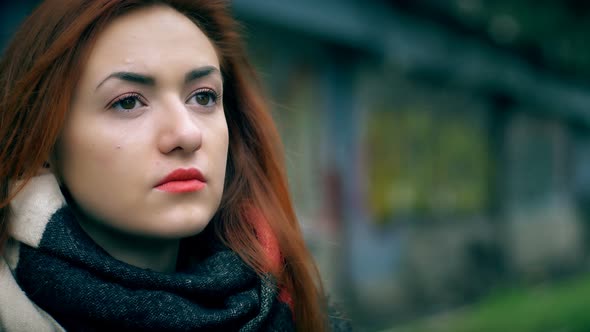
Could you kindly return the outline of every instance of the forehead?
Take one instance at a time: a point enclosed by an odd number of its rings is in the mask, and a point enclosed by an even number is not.
[[[154,6],[136,10],[115,19],[101,32],[90,54],[85,70],[85,76],[96,77],[117,70],[129,70],[155,72],[165,69],[172,71],[176,69],[184,71],[189,68],[199,67],[208,65],[219,68],[219,61],[214,46],[205,34],[188,18],[170,7],[162,6]]]

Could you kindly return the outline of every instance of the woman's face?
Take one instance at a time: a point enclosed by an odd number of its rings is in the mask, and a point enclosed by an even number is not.
[[[77,86],[65,126],[56,148],[55,161],[57,174],[76,202],[84,222],[129,234],[168,239],[185,237],[200,232],[209,222],[219,206],[223,190],[228,148],[228,131],[221,98],[222,82],[218,57],[210,41],[199,28],[183,15],[168,7],[158,6],[136,11],[116,19],[100,35],[93,49]]]

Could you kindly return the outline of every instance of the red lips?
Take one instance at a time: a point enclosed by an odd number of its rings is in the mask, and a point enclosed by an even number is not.
[[[198,191],[204,188],[206,184],[206,180],[200,171],[194,167],[189,169],[179,169],[175,170],[169,174],[156,185],[155,188],[162,191],[173,193],[182,193]]]

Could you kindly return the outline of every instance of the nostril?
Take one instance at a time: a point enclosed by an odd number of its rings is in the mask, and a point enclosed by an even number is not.
[[[170,126],[166,129],[162,131],[162,134],[159,139],[159,144],[160,150],[164,153],[171,153],[178,150],[188,154],[199,149],[202,143],[202,133],[198,125],[191,120],[186,121],[188,122],[170,122]]]

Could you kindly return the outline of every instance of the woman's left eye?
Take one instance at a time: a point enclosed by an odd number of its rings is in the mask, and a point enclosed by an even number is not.
[[[219,97],[218,93],[211,89],[200,89],[195,92],[189,99],[186,103],[192,104],[196,104],[202,106],[208,107],[213,106],[218,102]]]

